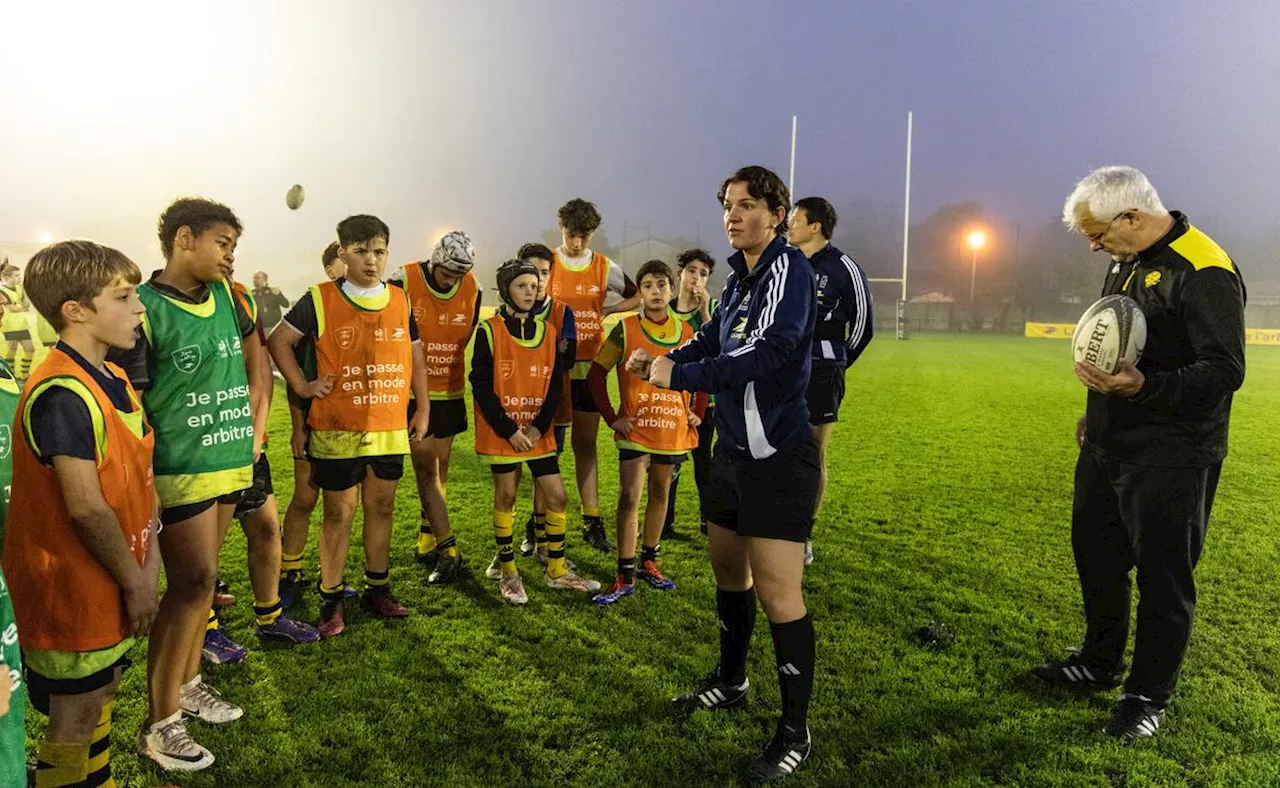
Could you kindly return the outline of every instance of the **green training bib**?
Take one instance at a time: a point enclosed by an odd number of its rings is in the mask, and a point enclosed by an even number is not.
[[[231,289],[224,281],[210,285],[211,295],[202,304],[190,304],[168,297],[147,283],[137,291],[146,309],[143,327],[151,347],[155,366],[151,389],[143,393],[143,405],[156,434],[154,462],[156,490],[166,508],[207,500],[246,488],[252,484],[253,436],[252,413],[243,349]]]

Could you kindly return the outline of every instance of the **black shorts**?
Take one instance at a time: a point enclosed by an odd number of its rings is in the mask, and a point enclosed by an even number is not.
[[[19,330],[17,331],[12,331],[4,332],[4,339],[7,341],[14,342],[31,341],[31,333],[27,330]]]
[[[458,399],[434,399],[430,401],[430,408],[428,430],[429,437],[440,439],[449,438],[467,431],[468,425],[466,402],[462,397]],[[416,399],[410,399],[408,407],[408,418],[412,419],[417,409]]]
[[[223,504],[230,504],[239,505],[244,491],[237,491],[223,496],[193,503],[180,505],[176,507],[163,508],[161,512],[161,522],[163,526],[169,526],[196,517],[216,505]]]
[[[311,458],[312,484],[322,490],[338,492],[348,490],[361,484],[366,478],[370,468],[376,478],[388,481],[397,481],[403,476],[404,466],[404,455],[383,455],[366,457],[335,459],[325,459]]]
[[[739,536],[778,539],[803,543],[810,537],[820,478],[820,470],[816,443],[811,434],[806,434],[770,457],[762,459],[729,458],[722,439],[714,449],[706,495],[706,516],[710,522],[736,532]]]
[[[678,465],[687,458],[687,453],[675,454],[662,454],[644,451],[631,448],[619,448],[619,461],[628,461],[648,457],[652,464],[665,465]]]
[[[269,496],[274,495],[274,489],[271,470],[267,454],[265,448],[253,467],[253,485],[241,492],[234,515],[238,519],[242,519],[265,505]]]
[[[539,478],[543,476],[559,474],[558,456],[554,455],[531,460],[525,462],[534,478]],[[490,465],[491,470],[494,475],[503,475],[515,472],[519,469],[521,462],[504,464],[494,464]]]
[[[807,398],[810,425],[819,425],[837,422],[845,390],[844,366],[837,364],[824,364],[812,366]]]
[[[572,379],[569,381],[571,390],[571,401],[573,412],[599,413],[599,410],[590,391],[587,380]]]
[[[50,695],[76,695],[93,692],[109,685],[115,680],[117,670],[123,671],[133,664],[127,655],[122,655],[115,663],[88,676],[76,679],[58,679],[45,677],[24,664],[24,670],[28,694],[34,708],[47,717],[50,709]]]

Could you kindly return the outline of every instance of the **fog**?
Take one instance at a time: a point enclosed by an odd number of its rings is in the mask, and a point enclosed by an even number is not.
[[[45,238],[88,237],[123,248],[147,270],[161,264],[154,226],[159,213],[174,197],[200,194],[229,204],[246,223],[237,261],[238,276],[262,268],[294,295],[320,274],[318,255],[348,213],[373,212],[391,224],[393,261],[421,259],[444,230],[470,231],[487,269],[555,225],[555,208],[575,195],[598,203],[610,244],[646,237],[699,241],[720,256],[726,250],[715,193],[721,179],[739,165],[758,162],[787,174],[792,115],[797,115],[796,196],[823,195],[839,206],[875,206],[893,235],[878,246],[900,249],[906,112],[916,113],[911,214],[922,221],[943,206],[974,202],[992,227],[1041,226],[1055,218],[1074,180],[1093,166],[1124,162],[1145,169],[1170,207],[1181,209],[1238,257],[1247,279],[1280,279],[1273,252],[1279,202],[1280,4],[1272,2],[883,3],[819,2],[411,2],[398,0],[100,4],[3,0],[0,24],[0,246],[21,260]],[[293,182],[306,186],[306,205],[289,212],[283,196]]]

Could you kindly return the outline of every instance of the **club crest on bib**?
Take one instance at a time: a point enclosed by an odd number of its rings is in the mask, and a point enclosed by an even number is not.
[[[10,425],[6,424],[0,424],[0,459],[7,458],[10,454],[12,446],[12,433]]]
[[[188,374],[192,374],[201,365],[202,359],[202,351],[199,345],[190,345],[178,349],[172,352],[171,357],[176,367],[182,372]]]
[[[415,321],[420,322],[424,319],[425,315],[425,310],[420,307],[414,307],[412,311]]]
[[[509,379],[513,376],[514,370],[514,360],[501,360],[499,363],[499,371],[502,379]]]
[[[550,287],[550,292],[552,296],[559,296],[562,290],[561,283],[557,281],[552,283]]]
[[[355,333],[354,327],[348,326],[337,328],[335,335],[339,348],[345,350],[350,348],[353,344]]]

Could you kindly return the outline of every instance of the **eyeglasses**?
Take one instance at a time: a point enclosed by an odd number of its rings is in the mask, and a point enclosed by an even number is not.
[[[1112,218],[1102,230],[1096,233],[1090,234],[1086,233],[1085,237],[1092,244],[1101,245],[1102,241],[1110,231],[1116,221],[1122,217],[1127,215],[1130,211],[1126,210],[1121,212]]]

